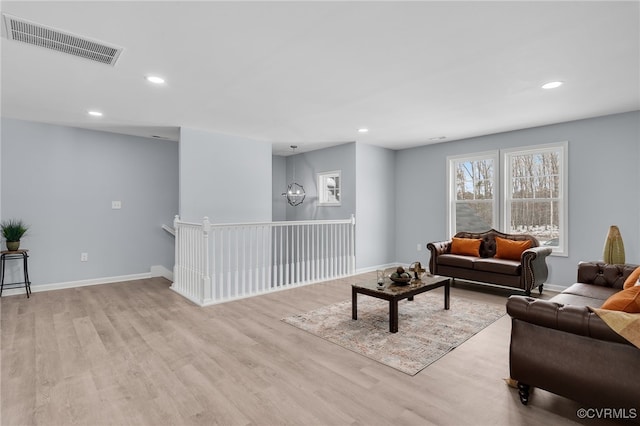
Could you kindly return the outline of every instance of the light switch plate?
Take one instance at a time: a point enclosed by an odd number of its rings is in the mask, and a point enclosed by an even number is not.
[[[122,207],[122,202],[120,201],[112,201],[112,209],[121,209]]]

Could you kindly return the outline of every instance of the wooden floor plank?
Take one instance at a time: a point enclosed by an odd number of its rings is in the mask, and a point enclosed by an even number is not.
[[[170,290],[168,281],[160,278],[46,292],[35,292],[29,300],[20,295],[0,298],[0,397],[0,424],[9,425],[133,424],[230,425],[517,425],[580,424],[575,412],[581,404],[536,389],[527,408],[520,404],[515,390],[506,386],[504,380],[508,375],[509,319],[506,315],[421,372],[412,377],[282,322],[284,317],[350,299],[350,284],[375,277],[375,272],[204,308],[198,307]],[[452,289],[452,296],[504,307],[509,291],[458,283]],[[602,421],[588,424],[610,424]]]

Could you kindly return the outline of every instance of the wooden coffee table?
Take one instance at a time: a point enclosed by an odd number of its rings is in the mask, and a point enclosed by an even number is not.
[[[450,278],[435,275],[433,276],[425,276],[419,281],[415,281],[403,286],[387,283],[380,289],[375,281],[368,282],[352,285],[352,318],[357,321],[357,294],[362,294],[389,301],[389,330],[392,334],[398,332],[398,301],[405,299],[412,301],[415,295],[444,286],[444,309],[448,310],[450,306]]]

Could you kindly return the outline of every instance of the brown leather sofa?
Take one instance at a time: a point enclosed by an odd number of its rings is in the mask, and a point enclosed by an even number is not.
[[[548,269],[546,263],[546,257],[551,253],[552,249],[548,247],[540,247],[537,239],[531,235],[521,234],[506,234],[493,229],[481,233],[459,232],[453,237],[460,238],[467,238],[482,239],[479,252],[479,257],[451,254],[451,240],[427,243],[427,247],[431,253],[429,265],[431,273],[449,277],[488,283],[521,289],[525,291],[525,295],[530,295],[532,289],[538,287],[540,294],[543,290],[543,284],[548,276]],[[518,241],[531,240],[531,248],[526,250],[519,261],[494,258],[496,251],[496,236],[507,239]]]
[[[577,282],[550,300],[543,300],[522,296],[511,296],[507,302],[507,312],[512,318],[510,353],[510,377],[518,382],[521,403],[528,404],[530,387],[537,387],[582,403],[588,408],[634,409],[640,419],[640,350],[611,329],[594,313],[587,306],[599,308],[611,294],[622,290],[624,281],[637,265],[612,265],[596,262],[582,262],[578,264]]]

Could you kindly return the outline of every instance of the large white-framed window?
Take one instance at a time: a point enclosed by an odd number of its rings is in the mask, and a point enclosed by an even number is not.
[[[535,236],[543,246],[551,246],[555,255],[568,256],[568,141],[556,143],[502,150],[503,190],[503,229],[508,233],[527,233]]]
[[[341,171],[339,170],[334,171],[322,172],[317,174],[318,200],[318,206],[341,206]]]
[[[485,152],[465,155],[447,157],[447,171],[449,195],[448,210],[448,223],[449,235],[455,235],[458,231],[480,232],[495,228],[499,222],[498,193],[498,151]]]

